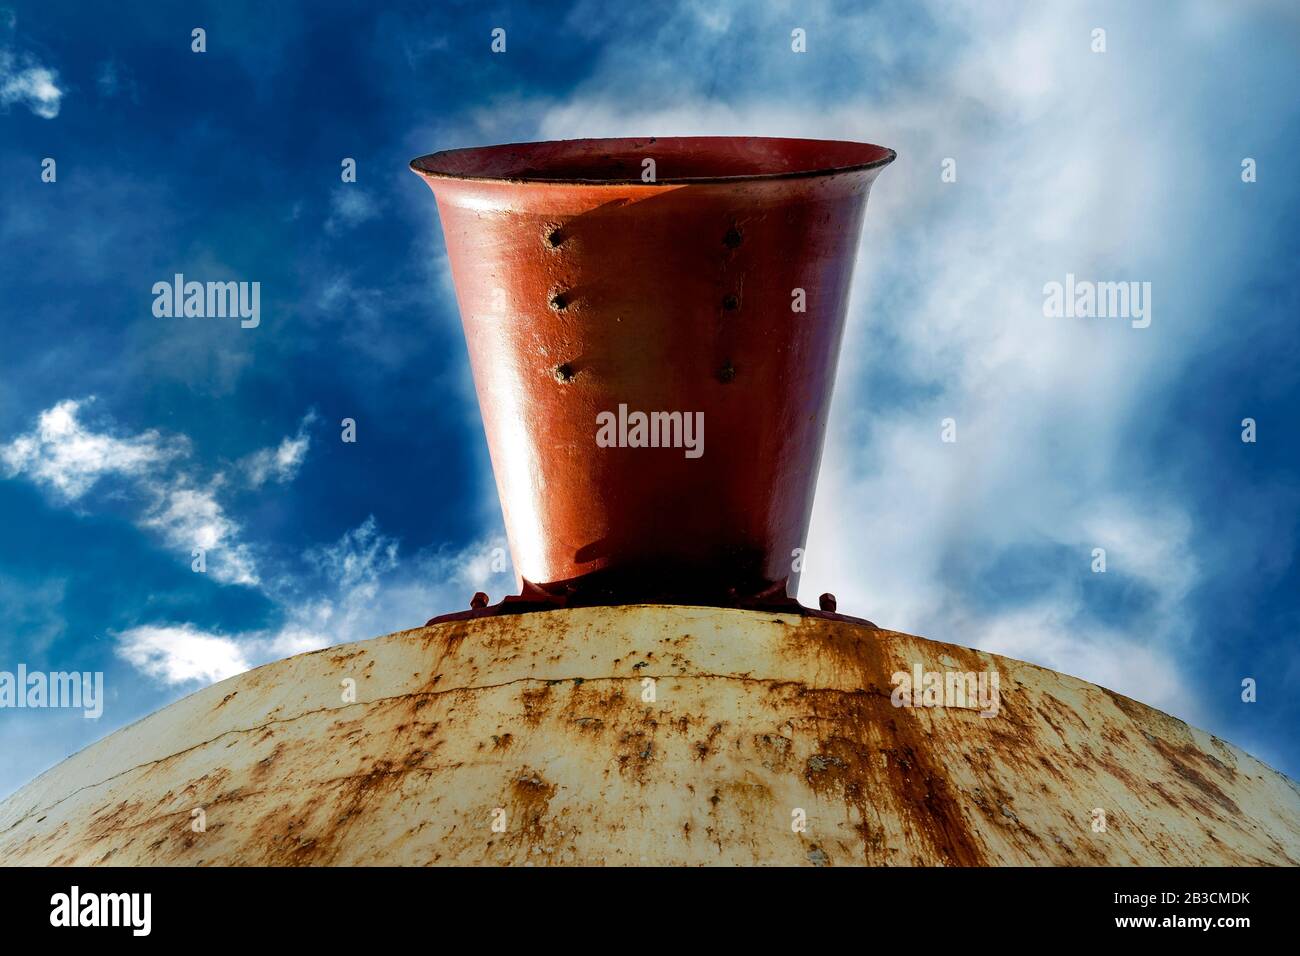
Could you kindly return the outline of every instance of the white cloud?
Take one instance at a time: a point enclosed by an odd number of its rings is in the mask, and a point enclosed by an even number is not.
[[[443,551],[417,555],[405,565],[398,559],[399,542],[379,531],[375,519],[371,516],[330,545],[306,550],[303,563],[318,577],[285,575],[265,584],[268,593],[281,607],[283,621],[278,627],[225,636],[190,624],[160,623],[131,629],[118,636],[118,653],[142,673],[164,685],[177,686],[210,682],[273,660],[330,645],[366,639],[422,624],[429,618],[450,608],[467,608],[473,591],[492,586],[498,597],[514,588],[510,571],[493,571],[494,548],[504,554],[504,540],[495,536],[458,551]]]
[[[299,425],[296,435],[285,437],[277,447],[261,449],[242,459],[239,464],[245,473],[249,484],[256,489],[269,481],[285,484],[295,478],[310,448],[310,436],[307,429],[318,419],[314,412],[308,412]]]
[[[278,633],[311,634],[324,645],[360,640],[423,624],[428,618],[449,610],[468,608],[473,592],[486,589],[496,600],[515,590],[515,579],[507,561],[504,537],[497,532],[462,548],[445,548],[420,552],[402,562],[397,541],[379,531],[372,516],[328,547],[307,550],[303,559],[323,577],[324,587],[313,588],[301,580],[277,591],[287,620]]]
[[[380,203],[371,194],[354,184],[340,184],[334,188],[331,194],[331,213],[324,226],[331,233],[338,232],[355,227],[378,216],[380,211]]]
[[[1137,252],[1125,267],[1145,279],[1179,246],[1170,193],[1146,188],[1143,169],[1175,167],[1189,146],[1142,112],[1149,78],[1118,59],[1098,80],[1080,78],[1091,64],[1077,53],[1077,36],[1049,10],[1027,10],[1017,17],[976,30],[1002,33],[1003,43],[973,46],[930,95],[903,95],[843,124],[855,136],[885,142],[924,159],[885,171],[871,199],[856,302],[870,302],[871,313],[852,316],[812,530],[805,593],[834,590],[842,608],[890,626],[1009,654],[1097,682],[1190,718],[1198,711],[1179,662],[1187,621],[1182,601],[1196,579],[1187,515],[1125,482],[1125,428],[1180,357],[1162,326],[1147,330],[1042,320],[1040,288],[1066,271],[1111,278],[1116,235]],[[1040,585],[1027,606],[953,585],[952,562],[973,564],[986,579],[997,579],[996,558],[1052,547],[1077,555],[1078,577]],[[1109,574],[1150,588],[1153,607],[1123,631],[1089,619],[1086,589],[1115,581],[1090,575],[1092,548],[1106,548]],[[862,384],[882,375],[902,377],[918,397],[864,414]],[[901,243],[909,266],[883,269],[872,248],[878,243]],[[938,160],[958,157],[959,183],[939,184]],[[940,419],[958,421],[958,444],[939,442]],[[1107,172],[1122,167],[1130,173],[1119,182]],[[1188,333],[1193,316],[1179,316]]]
[[[96,75],[96,85],[100,95],[105,98],[111,99],[120,96],[124,96],[138,102],[138,87],[134,78],[126,68],[115,59],[111,58],[101,63]]]
[[[68,581],[64,578],[47,578],[38,582],[22,580],[0,573],[0,645],[12,651],[20,648],[29,659],[44,654],[53,643],[66,635],[68,625],[63,611]]]
[[[227,515],[215,495],[219,480],[206,487],[194,487],[186,484],[186,478],[178,478],[169,483],[150,482],[147,486],[155,501],[140,518],[141,526],[159,533],[170,548],[188,557],[194,549],[204,549],[209,574],[222,583],[254,586],[260,583],[255,561],[248,545],[240,541],[241,526]]]
[[[111,59],[102,63],[96,77],[96,84],[103,96],[111,98],[116,96],[120,87],[120,78],[116,62]]]
[[[117,654],[139,671],[165,684],[186,684],[198,681],[212,683],[237,674],[253,666],[245,655],[245,649],[229,638],[201,631],[189,625],[138,626],[118,635]]]
[[[1085,675],[1087,680],[1165,710],[1180,710],[1189,715],[1198,712],[1178,668],[1171,665],[1166,649],[1146,643],[1140,635],[1080,624],[1074,613],[1078,608],[1065,595],[1055,594],[1029,607],[1011,610],[975,622],[974,641],[964,637],[962,643],[977,643],[980,648],[1016,659],[1025,660],[1068,674]]]
[[[0,51],[0,107],[6,108],[15,103],[23,105],[36,115],[50,120],[58,115],[63,92],[59,87],[57,72],[44,67],[28,65],[20,68],[12,55]]]
[[[327,646],[329,641],[312,632],[287,627],[277,632],[233,637],[201,629],[190,624],[163,624],[133,627],[117,635],[115,650],[118,656],[144,675],[164,686],[189,687],[210,684],[246,671],[262,663]]]
[[[152,428],[134,435],[116,433],[110,428],[95,429],[83,423],[82,414],[88,402],[65,400],[41,413],[33,429],[0,446],[0,459],[8,477],[25,477],[67,503],[79,502],[101,482],[116,479],[115,492],[134,503],[137,525],[159,535],[166,547],[188,562],[194,548],[206,549],[209,574],[222,583],[257,585],[259,578],[250,547],[241,540],[242,529],[216,498],[223,481],[221,474],[201,483],[186,465],[191,443],[182,436],[165,437]]]
[[[105,476],[123,476],[140,478],[184,453],[184,442],[166,440],[154,429],[132,436],[120,437],[87,429],[79,422],[83,402],[65,400],[41,413],[33,430],[0,447],[0,462],[4,463],[8,476],[24,475],[71,501],[80,498]]]
[[[398,546],[396,541],[379,533],[372,514],[357,528],[345,533],[334,545],[308,551],[306,557],[332,581],[342,587],[350,590],[371,588],[379,576],[396,567]]]
[[[316,303],[319,308],[327,312],[346,312],[368,318],[378,315],[383,296],[382,291],[371,289],[359,289],[347,274],[335,274],[323,279],[316,298]]]
[[[0,49],[0,109],[7,110],[12,104],[19,104],[28,108],[35,115],[51,120],[58,115],[64,90],[60,88],[57,71],[43,66],[27,55],[20,56],[5,49]]]

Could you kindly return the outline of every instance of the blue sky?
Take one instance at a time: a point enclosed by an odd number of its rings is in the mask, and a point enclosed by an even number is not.
[[[752,134],[861,139],[899,150],[871,196],[809,548],[803,599],[834,590],[844,611],[898,629],[1009,654],[1099,682],[1190,720],[1295,775],[1300,772],[1300,591],[1294,557],[1300,504],[1297,180],[1289,167],[1300,142],[1300,18],[1284,4],[1181,3],[1176,19],[1129,4],[444,4],[223,4],[102,6],[47,2],[6,6],[0,25],[0,669],[104,670],[108,702],[98,722],[69,711],[0,711],[0,792],[7,792],[89,742],[212,680],[296,651],[417,625],[485,588],[496,600],[514,581],[490,563],[504,539],[432,197],[405,165],[412,156],[458,145],[603,135]],[[261,283],[261,323],[154,317],[152,287],[175,275]],[[1088,280],[1151,282],[1151,323],[1043,316],[1043,286],[1070,273]],[[207,573],[190,570],[196,540],[210,544]],[[1258,680],[1258,702],[1241,702],[1241,680]],[[357,421],[357,443],[339,440],[343,417]],[[191,52],[192,28],[207,30],[207,53]],[[1244,417],[1258,421],[1258,442],[1240,441]],[[957,421],[957,443],[940,442],[942,419]],[[490,52],[493,28],[506,29],[506,53]],[[807,53],[791,52],[793,28],[807,31]],[[1096,547],[1107,549],[1106,574],[1090,571]],[[357,182],[340,181],[345,157],[357,160]],[[1243,158],[1256,160],[1257,182],[1242,182]],[[43,158],[56,160],[57,181],[41,181]]]

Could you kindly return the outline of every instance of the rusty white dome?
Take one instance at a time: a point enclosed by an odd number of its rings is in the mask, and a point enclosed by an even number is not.
[[[208,687],[98,742],[53,768],[0,804],[0,858],[11,864],[725,864],[874,865],[1289,864],[1300,862],[1300,790],[1294,782],[1228,743],[1119,694],[1030,664],[846,621],[749,611],[646,605],[562,610],[449,622],[281,660]],[[924,672],[999,674],[998,714],[982,717],[978,706],[895,707],[892,674]]]

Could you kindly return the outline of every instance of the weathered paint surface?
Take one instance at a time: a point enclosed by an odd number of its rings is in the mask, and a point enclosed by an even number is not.
[[[997,656],[845,622],[737,610],[638,606],[565,610],[453,622],[289,658],[209,687],[112,735],[63,762],[0,804],[0,858],[10,864],[939,864],[1295,864],[1300,862],[1300,787],[1247,753],[1157,711],[1077,679]],[[998,672],[1000,714],[987,719],[972,708],[894,708],[891,675],[917,665],[928,671]],[[205,811],[206,833],[190,829],[194,809]],[[342,681],[355,680],[356,702],[344,704]],[[806,833],[792,830],[796,808],[806,812]],[[1105,812],[1105,832],[1094,831],[1095,809]]]

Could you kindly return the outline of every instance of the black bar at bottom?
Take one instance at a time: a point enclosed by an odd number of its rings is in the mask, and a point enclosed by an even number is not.
[[[6,934],[115,938],[129,945],[144,939],[211,944],[249,940],[384,946],[388,934],[425,933],[431,945],[449,945],[461,929],[481,943],[535,934],[593,941],[592,930],[616,931],[607,941],[643,939],[647,944],[668,942],[677,929],[695,939],[764,937],[785,927],[801,935],[826,933],[880,943],[895,939],[900,946],[959,945],[992,939],[986,933],[1050,933],[1058,941],[1086,938],[1185,939],[1193,934],[1227,943],[1260,929],[1276,934],[1294,920],[1295,869],[1164,868],[1120,869],[697,869],[324,869],[0,868],[0,914]]]

